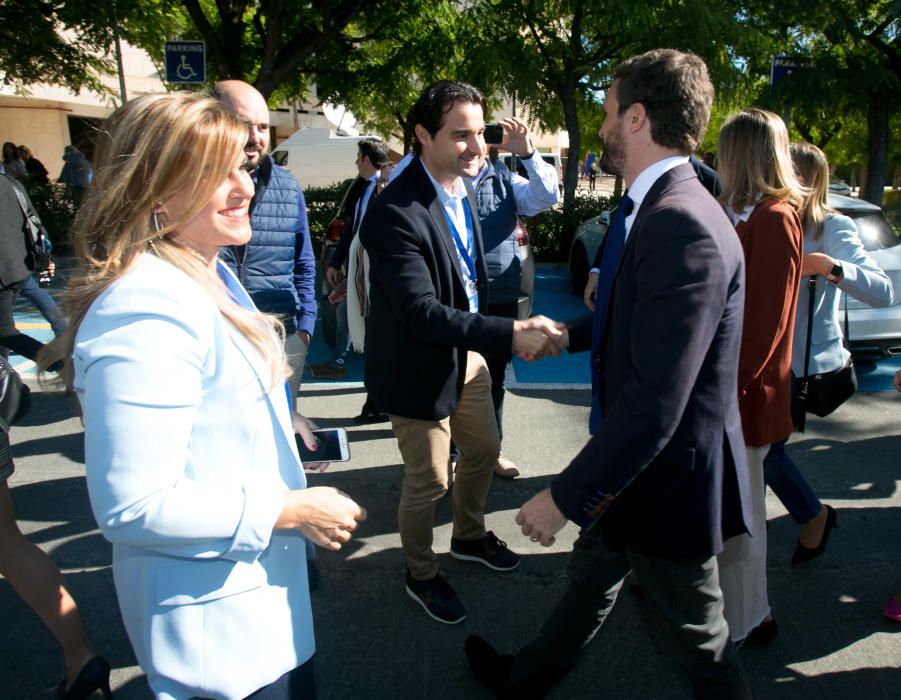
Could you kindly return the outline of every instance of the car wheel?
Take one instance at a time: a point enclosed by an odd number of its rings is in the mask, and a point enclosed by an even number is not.
[[[589,264],[587,252],[584,246],[577,242],[573,247],[570,259],[570,269],[571,283],[573,291],[578,294],[583,293],[588,278]]]

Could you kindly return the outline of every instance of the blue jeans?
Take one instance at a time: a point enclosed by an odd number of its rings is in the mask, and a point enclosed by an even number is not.
[[[54,335],[59,335],[67,328],[67,322],[58,306],[52,297],[45,289],[40,287],[33,275],[29,275],[20,291],[21,296],[25,297],[33,303],[40,313],[50,324],[53,331]]]
[[[819,514],[822,504],[785,449],[787,440],[772,444],[768,453],[764,459],[764,481],[773,491],[798,525],[803,525]],[[792,375],[792,399],[797,392],[799,381]]]
[[[347,302],[346,297],[338,303],[336,310],[336,334],[335,345],[332,357],[329,363],[334,367],[343,368],[351,347],[351,338],[349,333],[349,329],[347,311]]]

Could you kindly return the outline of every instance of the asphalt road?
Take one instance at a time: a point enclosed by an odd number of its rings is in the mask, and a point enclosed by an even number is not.
[[[316,662],[319,698],[349,700],[389,695],[417,699],[488,698],[468,674],[462,650],[466,635],[477,631],[507,651],[532,636],[564,585],[564,565],[576,530],[568,525],[554,547],[544,550],[520,535],[512,519],[519,505],[544,486],[584,443],[589,395],[585,389],[512,389],[508,395],[504,450],[525,472],[514,482],[494,481],[488,504],[487,525],[524,557],[520,568],[505,575],[449,558],[450,508],[446,501],[439,508],[434,540],[444,571],[467,607],[468,618],[454,628],[433,622],[405,595],[396,510],[402,474],[401,460],[388,425],[354,426],[351,421],[364,400],[361,387],[307,383],[302,390],[303,410],[323,426],[348,426],[352,459],[310,479],[312,484],[331,484],[348,492],[368,509],[369,518],[343,552],[319,554],[323,585],[313,598],[318,649]],[[859,394],[828,419],[812,419],[807,434],[794,437],[790,448],[819,495],[838,510],[838,526],[823,557],[800,568],[789,564],[798,531],[776,499],[769,494],[769,586],[781,633],[768,649],[741,651],[757,698],[896,698],[901,687],[901,626],[880,616],[880,605],[901,587],[901,495],[898,456],[901,450],[901,394],[881,392]],[[110,566],[110,546],[101,538],[90,513],[84,480],[81,424],[73,415],[71,399],[29,382],[37,389],[33,409],[12,434],[17,471],[9,481],[23,531],[50,553],[62,569],[96,645],[112,664],[114,690],[119,699],[148,698],[151,694],[130,650],[116,606]],[[640,600],[625,593],[598,638],[590,645],[580,666],[554,691],[553,698],[690,698],[685,676],[659,651]],[[61,654],[52,637],[4,581],[0,580],[0,699],[50,698],[63,673]]]

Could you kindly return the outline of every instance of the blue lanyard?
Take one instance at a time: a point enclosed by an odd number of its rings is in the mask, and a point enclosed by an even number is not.
[[[477,276],[474,259],[475,254],[474,235],[471,214],[468,203],[464,201],[463,206],[465,220],[468,234],[468,241],[469,247],[464,246],[460,235],[453,221],[448,212],[444,210],[452,235],[461,258],[465,262],[469,274],[468,280],[477,280]]]

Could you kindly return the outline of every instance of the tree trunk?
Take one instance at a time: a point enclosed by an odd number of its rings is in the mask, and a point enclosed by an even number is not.
[[[868,152],[867,167],[864,187],[861,191],[860,198],[882,207],[887,161],[889,129],[889,110],[888,97],[884,92],[870,91],[868,97],[868,111],[867,115],[868,129]]]

